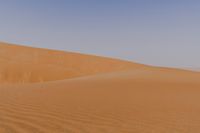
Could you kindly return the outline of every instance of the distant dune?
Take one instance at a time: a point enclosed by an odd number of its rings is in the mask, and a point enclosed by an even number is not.
[[[102,57],[66,52],[27,47],[0,43],[0,133],[200,133],[200,73],[191,71],[182,70],[149,66],[130,62]]]
[[[184,68],[182,69],[193,71],[200,72],[200,68],[194,68],[196,67],[192,68]]]
[[[1,64],[0,71],[1,76],[0,78],[0,82],[22,83],[39,82],[64,79],[70,78],[90,75],[94,75],[104,73],[119,71],[123,71],[131,69],[140,68],[145,65],[136,64],[129,62],[122,61],[118,60],[105,58],[94,56],[86,55],[75,53],[66,52],[43,49],[27,47],[14,45],[10,45],[5,43],[0,43],[0,66]]]

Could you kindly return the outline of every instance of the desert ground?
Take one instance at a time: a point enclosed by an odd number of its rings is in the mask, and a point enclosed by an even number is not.
[[[199,72],[168,68],[151,66],[115,59],[83,54],[22,46],[4,43],[0,43],[0,133],[200,133],[200,74]]]

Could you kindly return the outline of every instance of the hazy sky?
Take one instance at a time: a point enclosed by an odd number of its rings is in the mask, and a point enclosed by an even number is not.
[[[125,59],[147,64],[164,66],[183,67],[200,67],[200,0],[0,0],[0,40],[15,43],[38,47],[42,47],[87,53]]]

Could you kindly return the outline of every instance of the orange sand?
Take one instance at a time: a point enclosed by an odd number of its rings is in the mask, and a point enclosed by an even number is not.
[[[118,60],[74,53],[33,48],[14,45],[10,45],[0,42],[0,133],[200,133],[200,73],[196,72],[174,69],[154,67]]]

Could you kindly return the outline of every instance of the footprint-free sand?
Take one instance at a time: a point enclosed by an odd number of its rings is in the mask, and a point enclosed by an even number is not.
[[[145,65],[114,59],[96,56],[68,52],[44,49],[27,47],[4,43],[0,43],[0,133],[200,133],[200,73],[196,72],[176,69],[156,67]]]

